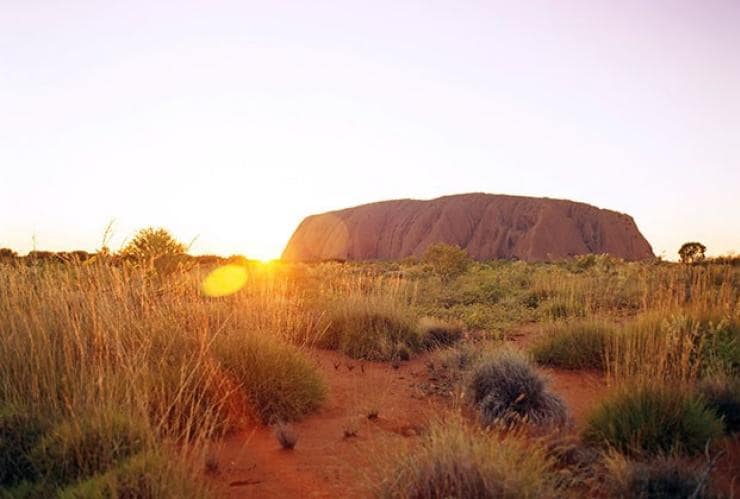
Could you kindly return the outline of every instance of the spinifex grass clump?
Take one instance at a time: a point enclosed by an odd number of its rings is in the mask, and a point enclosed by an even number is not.
[[[611,447],[629,455],[655,455],[674,451],[692,453],[702,451],[705,446],[721,436],[723,429],[722,421],[707,407],[701,398],[680,385],[669,385],[658,382],[646,382],[636,386],[624,385],[601,403],[588,418],[583,436],[586,441],[599,445]]]
[[[415,318],[403,304],[381,297],[355,295],[342,299],[333,299],[326,306],[324,331],[317,342],[319,346],[340,351],[352,357],[370,360],[389,360],[397,356],[403,350],[413,352],[419,351],[423,345],[416,324]]]
[[[453,323],[430,317],[423,317],[419,322],[418,326],[419,334],[421,338],[422,345],[429,350],[449,346],[455,343],[461,339],[463,334],[462,326],[458,323]]]
[[[37,443],[48,426],[41,415],[21,406],[8,404],[0,407],[0,488],[12,486],[20,482],[35,480],[38,474],[30,456],[31,451]]]
[[[606,474],[603,492],[609,497],[660,498],[692,498],[715,497],[707,494],[710,484],[704,479],[703,475],[706,471],[675,457],[668,457],[662,456],[645,461],[629,461],[620,454],[612,453],[605,458]]]
[[[538,498],[557,497],[552,464],[545,451],[534,443],[521,440],[513,433],[503,434],[470,428],[460,421],[454,420],[443,423],[435,423],[412,450],[400,453],[382,466],[380,482],[377,486],[377,496],[385,498],[415,498],[422,499],[507,497]]]
[[[540,363],[571,369],[604,369],[606,344],[615,333],[614,328],[602,322],[592,320],[565,324],[557,324],[546,330],[542,337],[532,348],[531,352],[535,360]]]
[[[318,407],[325,397],[326,387],[316,368],[302,353],[298,348],[284,343],[269,334],[261,334],[243,331],[233,331],[218,338],[214,346],[216,358],[225,371],[245,394],[252,407],[262,422],[287,421],[299,418]]]
[[[536,424],[563,424],[568,419],[566,406],[560,397],[548,390],[546,379],[539,374],[521,354],[512,350],[505,349],[494,352],[491,357],[482,361],[474,370],[470,387],[474,403],[479,407],[481,420],[486,426],[500,421],[506,424],[520,422],[530,422]]]
[[[192,471],[172,456],[162,451],[146,451],[133,456],[107,471],[67,487],[58,492],[58,498],[63,499],[108,498],[156,498],[160,497],[195,498],[204,498],[212,496],[203,486],[192,480]]]
[[[135,421],[123,415],[110,412],[101,412],[72,418],[59,424],[44,436],[36,445],[31,453],[31,458],[43,481],[58,484],[68,484],[107,470],[123,460],[143,450],[148,444],[147,439],[150,434],[140,420]]]
[[[725,425],[725,429],[730,433],[735,433],[740,431],[740,379],[736,378],[732,378],[726,375],[717,375],[701,381],[698,386],[698,391],[702,396],[708,408],[714,411],[723,421]]]

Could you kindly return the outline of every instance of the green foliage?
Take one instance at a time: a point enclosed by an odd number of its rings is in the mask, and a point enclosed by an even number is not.
[[[651,382],[636,386],[624,385],[601,403],[589,416],[583,434],[585,440],[595,444],[609,446],[629,455],[657,455],[674,451],[693,453],[702,451],[707,443],[713,441],[722,434],[723,426],[721,420],[707,407],[702,399],[681,386]]]
[[[491,425],[499,421],[508,424],[524,421],[536,424],[561,424],[566,422],[568,418],[566,406],[562,399],[548,389],[546,380],[532,367],[525,357],[513,350],[504,349],[495,352],[478,364],[473,373],[470,388],[474,403],[479,407],[482,424]]]
[[[419,322],[419,333],[422,345],[428,350],[449,346],[455,343],[461,339],[463,335],[462,326],[456,323],[452,323],[429,317],[423,317]]]
[[[184,254],[186,249],[185,245],[175,239],[169,231],[163,228],[157,228],[149,227],[139,230],[134,237],[121,251],[121,255],[125,257],[140,261],[152,261],[158,258]]]
[[[438,243],[428,246],[423,255],[423,261],[431,266],[434,273],[439,276],[444,283],[448,283],[453,279],[464,273],[470,266],[472,261],[465,250],[455,245],[449,245],[442,243]]]
[[[543,449],[535,443],[522,440],[512,433],[504,434],[473,429],[458,420],[434,424],[413,449],[394,456],[383,466],[377,492],[377,497],[407,499],[479,498],[500,497],[537,498],[559,497],[559,492],[555,486],[555,475],[552,464]]]
[[[59,499],[116,498],[156,498],[160,497],[197,498],[209,497],[208,491],[192,479],[192,471],[187,469],[171,456],[155,451],[147,451],[135,455],[108,471],[62,489],[58,494]]]
[[[715,376],[702,380],[698,386],[698,391],[701,395],[709,408],[715,412],[723,421],[728,432],[733,433],[740,431],[740,378],[720,375]]]
[[[295,347],[281,342],[269,335],[240,331],[236,331],[218,339],[214,347],[215,353],[219,362],[246,395],[259,418],[266,423],[295,420],[316,409],[325,398],[326,387],[315,366]]]
[[[6,404],[0,407],[0,487],[11,486],[20,482],[35,479],[37,475],[37,471],[29,456],[31,451],[46,430],[46,425],[40,415],[29,410],[15,405]]]
[[[681,263],[697,263],[703,261],[705,258],[706,247],[702,244],[698,242],[685,242],[680,248],[678,252]]]
[[[607,459],[609,475],[606,479],[606,494],[610,497],[623,497],[652,499],[673,498],[694,498],[713,497],[706,495],[708,486],[702,479],[703,470],[675,457],[659,457],[646,461],[628,461],[620,456],[612,456]]]
[[[531,352],[535,360],[540,363],[570,369],[605,369],[605,350],[607,343],[615,333],[614,328],[601,321],[586,320],[573,323],[555,325],[546,330],[541,338],[533,345]]]
[[[104,471],[142,450],[147,443],[147,431],[140,421],[136,422],[130,418],[117,413],[94,413],[77,416],[61,423],[54,428],[41,439],[31,452],[31,459],[44,481],[57,484],[68,484]]]
[[[338,350],[354,358],[370,360],[389,360],[398,356],[400,351],[417,352],[422,348],[422,342],[412,313],[400,304],[383,299],[369,296],[357,296],[332,300],[326,304],[323,332],[318,339],[318,345],[325,348]]]

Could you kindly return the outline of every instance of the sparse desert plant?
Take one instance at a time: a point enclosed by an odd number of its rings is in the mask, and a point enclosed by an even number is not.
[[[605,460],[606,469],[603,493],[610,497],[623,497],[651,499],[668,498],[695,498],[714,497],[707,492],[712,488],[704,476],[706,471],[675,456],[662,456],[646,461],[630,461],[620,454],[616,453],[609,453]]]
[[[435,422],[423,436],[420,442],[411,449],[399,452],[385,463],[381,463],[376,495],[383,498],[422,499],[511,497],[534,498],[558,497],[551,462],[543,449],[533,443],[522,440],[513,432],[502,434],[468,427],[461,421],[453,418],[445,422]]]
[[[740,431],[740,379],[727,376],[728,375],[717,375],[703,380],[698,384],[698,390],[708,407],[721,417],[728,432],[733,433]]]
[[[705,446],[721,436],[723,429],[722,421],[707,407],[702,399],[680,384],[668,384],[655,381],[642,383],[636,386],[625,384],[619,387],[589,414],[583,434],[585,440],[594,444],[611,447],[629,455],[657,455],[670,452],[680,452],[695,453],[703,450]]]
[[[282,449],[291,450],[295,448],[298,440],[298,435],[292,425],[284,422],[279,422],[275,427],[275,434],[276,438],[280,444]]]
[[[546,330],[541,338],[533,345],[531,352],[535,360],[540,363],[570,369],[604,369],[606,344],[615,333],[614,328],[601,321],[591,320],[565,324],[557,324]]]
[[[423,346],[428,349],[434,349],[449,346],[460,340],[463,334],[462,327],[459,323],[453,323],[430,317],[424,317],[420,319],[418,327]]]
[[[546,379],[534,369],[524,356],[513,350],[502,349],[496,351],[478,365],[473,372],[470,387],[474,402],[479,409],[482,423],[488,426],[497,422],[508,424],[525,421],[535,424],[564,424],[568,419],[567,409],[561,398],[548,389]]]

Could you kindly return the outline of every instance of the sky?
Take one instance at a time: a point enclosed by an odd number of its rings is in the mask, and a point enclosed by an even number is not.
[[[430,198],[469,191],[571,199],[631,214],[656,253],[672,260],[683,241],[701,240],[712,255],[740,251],[740,1],[731,0],[398,1],[135,1],[82,1],[0,0],[0,244],[19,251],[97,249],[107,224],[114,220],[111,248],[117,249],[142,226],[164,226],[192,247],[192,253],[242,254],[260,259],[278,257],[297,224],[309,214],[394,198]]]

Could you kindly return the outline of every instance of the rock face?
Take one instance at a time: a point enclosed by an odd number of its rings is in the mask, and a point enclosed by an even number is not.
[[[628,260],[636,260],[654,257],[651,247],[639,231],[633,219],[628,215],[577,202],[555,199],[474,193],[449,196],[428,200],[394,200],[369,204],[307,217],[296,229],[282,255],[283,260],[291,261],[401,259],[405,257],[422,255],[428,245],[439,242],[457,245],[465,249],[471,257],[480,260],[496,258],[515,258],[527,261],[549,260],[590,253],[606,253]]]

